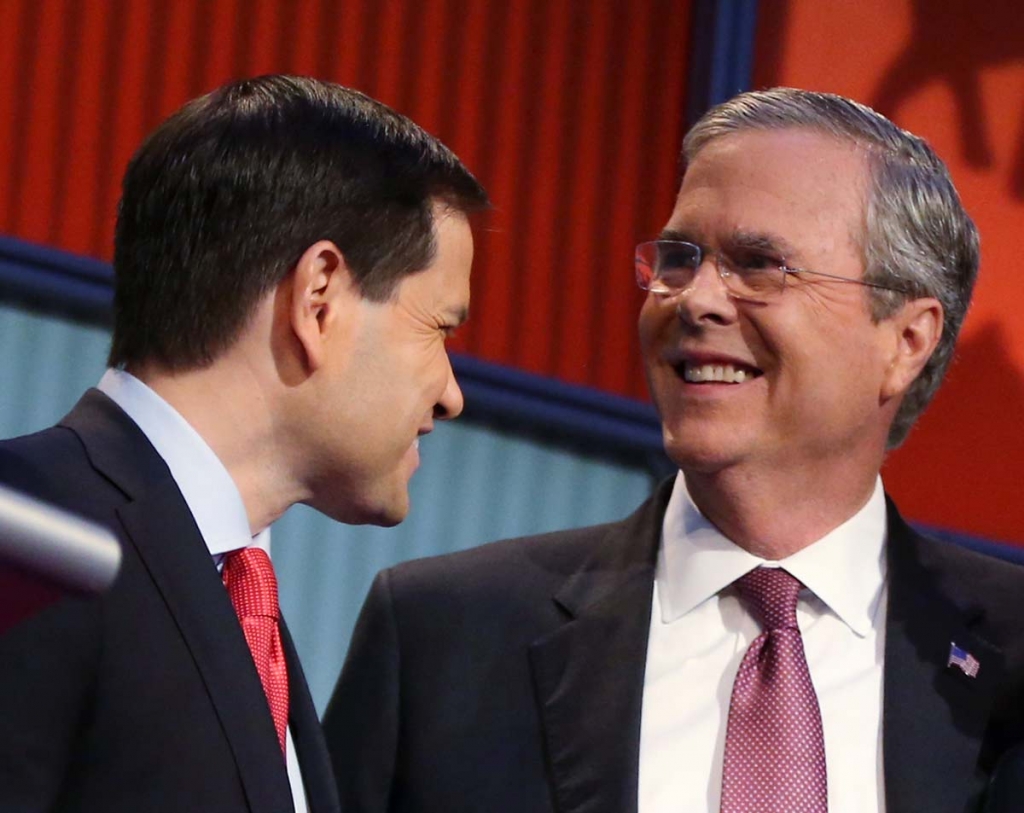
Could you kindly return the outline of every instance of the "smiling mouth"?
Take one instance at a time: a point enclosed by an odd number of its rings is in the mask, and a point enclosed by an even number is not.
[[[762,375],[762,371],[756,368],[738,364],[700,364],[687,362],[675,365],[676,373],[688,383],[716,383],[739,384]]]

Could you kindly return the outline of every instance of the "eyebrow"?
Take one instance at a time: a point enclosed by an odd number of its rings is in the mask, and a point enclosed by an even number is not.
[[[793,245],[780,236],[766,232],[757,232],[741,230],[737,230],[732,232],[726,242],[732,247],[770,252],[789,258],[799,253]],[[658,239],[688,242],[704,246],[684,231],[674,229],[664,229]]]
[[[678,230],[665,228],[661,231],[658,238],[660,240],[666,240],[682,242],[694,242],[690,235]]]
[[[733,234],[732,240],[733,244],[739,247],[776,253],[786,257],[798,253],[793,245],[780,236],[767,233],[738,231]]]

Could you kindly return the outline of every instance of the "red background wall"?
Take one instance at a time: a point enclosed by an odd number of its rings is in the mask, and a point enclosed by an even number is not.
[[[646,397],[635,337],[636,314],[641,298],[632,281],[631,251],[636,240],[654,235],[667,217],[678,180],[677,155],[683,132],[691,3],[680,0],[181,0],[166,3],[121,0],[0,0],[0,233],[108,259],[120,173],[144,134],[183,102],[233,77],[276,71],[310,74],[358,87],[409,115],[450,144],[487,186],[497,207],[478,233],[473,317],[455,348],[494,361],[635,397]],[[887,464],[886,483],[912,519],[993,538],[1024,542],[1024,504],[1015,478],[1024,459],[1024,299],[1014,269],[1024,195],[1024,21],[1013,0],[974,4],[921,0],[761,0],[754,85],[789,84],[844,93],[866,102],[931,140],[947,161],[984,238],[982,278],[950,381],[907,444]]]

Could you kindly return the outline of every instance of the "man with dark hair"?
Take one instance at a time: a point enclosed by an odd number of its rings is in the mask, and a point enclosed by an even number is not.
[[[102,599],[65,599],[0,637],[0,808],[4,811],[336,811],[338,801],[320,728],[291,639],[277,608],[276,583],[269,559],[269,525],[297,501],[344,522],[393,525],[408,513],[408,481],[418,463],[418,437],[462,410],[462,397],[446,354],[445,340],[467,316],[473,240],[466,215],[488,205],[483,189],[448,149],[407,119],[356,91],[308,78],[270,76],[232,83],[186,105],[157,129],[134,155],[124,178],[115,242],[115,324],[108,372],[57,427],[0,443],[0,480],[104,524],[118,533],[125,554],[119,579]]]
[[[967,309],[978,268],[978,237],[943,164],[926,143],[858,103],[832,94],[776,89],[742,94],[708,112],[684,140],[685,172],[674,209],[660,237],[637,247],[635,272],[647,296],[640,315],[641,346],[668,453],[680,472],[623,522],[500,543],[385,570],[370,592],[324,724],[345,807],[368,813],[446,811],[558,811],[562,813],[961,813],[980,810],[990,779],[1013,788],[1024,731],[1024,568],[921,536],[904,524],[878,476],[887,451],[899,444],[940,384]]]

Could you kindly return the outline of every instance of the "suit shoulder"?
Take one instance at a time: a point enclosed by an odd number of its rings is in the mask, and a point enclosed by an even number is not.
[[[0,442],[0,485],[62,508],[107,526],[112,526],[113,509],[124,501],[124,492],[94,467],[82,439],[75,430],[61,424],[38,432]]]
[[[930,536],[923,535],[918,537],[926,560],[938,564],[962,582],[971,586],[974,590],[1006,588],[1013,590],[1024,604],[1024,550],[1019,561],[999,555],[994,551],[977,550],[955,542],[936,539]]]
[[[84,450],[79,439],[71,430],[61,426],[55,426],[34,433],[0,441],[0,483],[8,487],[44,498],[53,498],[59,490],[59,482],[64,479],[68,469],[85,462]]]
[[[1020,650],[1024,658],[1024,630],[1019,619],[1024,618],[1024,564],[1002,558],[991,553],[971,549],[954,542],[919,536],[919,548],[924,564],[938,575],[941,589],[956,598],[958,604],[965,608],[974,608],[984,613],[987,627],[994,643]]]
[[[62,425],[56,425],[32,433],[0,440],[0,460],[8,459],[35,460],[51,455],[56,451],[80,446],[79,442],[72,431]]]

